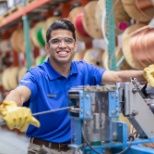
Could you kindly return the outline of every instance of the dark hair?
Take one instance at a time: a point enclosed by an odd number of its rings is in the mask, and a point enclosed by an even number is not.
[[[76,40],[75,29],[74,25],[68,20],[66,19],[58,19],[60,20],[56,20],[53,24],[50,25],[46,33],[46,40],[48,44],[48,40],[49,41],[51,36],[51,32],[54,30],[63,29],[71,31],[74,39]]]

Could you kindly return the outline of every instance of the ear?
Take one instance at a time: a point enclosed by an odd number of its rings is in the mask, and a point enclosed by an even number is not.
[[[48,53],[50,49],[50,46],[47,42],[45,45],[45,49]]]
[[[77,51],[77,43],[75,41],[74,47],[74,51]]]

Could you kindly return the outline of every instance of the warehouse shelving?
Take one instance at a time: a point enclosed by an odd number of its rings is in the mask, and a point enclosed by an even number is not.
[[[52,9],[52,6],[62,2],[64,3],[63,10],[63,17],[67,17],[67,15],[69,12],[69,11],[68,7],[70,2],[72,2],[73,1],[59,0],[34,0],[31,2],[27,4],[27,1],[25,0],[24,2],[24,6],[13,12],[4,18],[0,18],[0,27],[1,29],[9,27],[9,25],[15,24],[22,20],[24,29],[25,36],[26,48],[25,50],[26,52],[27,68],[30,68],[31,64],[32,64],[30,54],[30,49],[29,30],[30,25],[29,24],[29,19],[30,17],[35,15],[33,13],[38,10],[38,17],[41,10],[41,9],[45,9],[47,10]],[[114,25],[114,19],[113,14],[109,14],[112,8],[113,4],[113,0],[107,1],[109,0],[106,0],[106,9],[107,19],[109,16],[109,21],[107,26],[109,26],[107,36],[109,42],[108,49],[109,55],[109,59],[111,58],[113,59],[112,64],[113,65],[109,67],[111,68],[109,69],[116,70],[116,62],[114,52],[115,44]],[[86,5],[86,2],[87,4],[89,0],[81,0],[82,6]],[[89,45],[89,47],[92,45],[87,44],[87,48]],[[35,14],[36,16],[36,13]]]

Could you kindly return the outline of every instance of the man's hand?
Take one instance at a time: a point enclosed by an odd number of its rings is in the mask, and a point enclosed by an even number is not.
[[[25,107],[21,107],[17,106],[17,105],[14,101],[4,100],[2,104],[1,106],[0,104],[0,114],[7,124],[7,125],[11,130],[15,128],[19,129],[22,132],[26,132],[27,128],[28,128],[29,124],[31,124],[37,127],[40,127],[40,124],[38,120],[37,120],[33,117],[30,109]]]
[[[144,76],[151,87],[154,87],[154,64],[151,65],[144,69]]]

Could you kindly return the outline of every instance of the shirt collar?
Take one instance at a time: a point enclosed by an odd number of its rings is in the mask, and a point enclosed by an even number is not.
[[[45,63],[44,61],[45,67],[45,69],[50,80],[54,80],[60,77],[62,77],[62,75],[57,72],[51,65],[49,59],[48,57],[48,59]],[[78,72],[77,67],[74,62],[71,62],[71,70],[68,76],[70,76],[74,74],[77,74]]]

